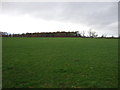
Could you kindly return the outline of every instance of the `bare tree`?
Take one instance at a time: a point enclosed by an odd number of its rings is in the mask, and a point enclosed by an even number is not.
[[[82,36],[85,37],[85,31],[83,29],[82,34]]]
[[[98,33],[97,35],[95,31],[94,31],[90,34],[92,34],[92,38],[93,36],[94,38],[98,36]]]
[[[92,35],[92,30],[90,28],[88,32],[89,36],[90,38]]]
[[[113,34],[111,37],[112,38],[114,38]]]
[[[91,38],[95,37],[94,38],[98,36],[99,35],[95,33],[97,32],[91,30],[91,29],[87,32],[89,33],[89,37],[93,37]]]
[[[106,38],[107,34],[103,33],[105,34],[102,34],[101,38]]]

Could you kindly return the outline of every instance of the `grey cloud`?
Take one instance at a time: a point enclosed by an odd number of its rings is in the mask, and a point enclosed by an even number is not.
[[[65,17],[69,20],[73,20],[71,21],[89,24],[91,25],[92,24],[103,24],[101,25],[106,24],[112,23],[117,20],[117,6],[116,6],[112,3],[86,3],[88,4],[84,3],[82,3],[78,4],[74,5],[76,4],[72,5],[71,4],[68,8],[68,10],[65,10],[66,12],[64,16],[67,16]],[[113,8],[113,4],[114,6]],[[117,5],[117,2],[116,4]]]
[[[118,3],[116,2],[34,2],[36,3],[31,2],[27,3],[29,2],[6,2],[5,4],[5,1],[2,5],[3,12],[6,13],[10,12],[8,13],[18,12],[18,14],[29,14],[33,16],[33,17],[40,18],[47,20],[55,20],[64,22],[81,23],[87,26],[90,26],[94,28],[102,31],[103,30],[104,32],[104,28],[106,30],[112,30],[116,32],[117,32],[117,28],[114,24],[112,27],[110,25],[113,23],[117,22],[118,18]]]

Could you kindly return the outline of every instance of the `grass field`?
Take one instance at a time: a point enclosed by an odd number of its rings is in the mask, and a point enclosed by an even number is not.
[[[3,84],[3,88],[68,88],[66,87],[73,88],[117,88],[118,80],[118,39],[101,39],[79,38],[3,38],[3,44],[2,42],[3,47],[2,51],[3,67]]]

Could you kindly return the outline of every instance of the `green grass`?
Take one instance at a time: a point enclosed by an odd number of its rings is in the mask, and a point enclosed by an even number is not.
[[[118,82],[118,39],[101,39],[79,38],[3,38],[3,44],[2,42],[3,48],[2,54],[3,64],[3,84],[3,88],[69,88],[117,88]]]

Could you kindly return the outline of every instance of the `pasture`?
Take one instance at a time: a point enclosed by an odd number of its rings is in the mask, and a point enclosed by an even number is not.
[[[3,88],[117,88],[118,86],[118,39],[105,39],[83,38],[18,38],[9,38],[11,37],[5,38],[6,37],[2,38],[2,67],[3,83],[2,81]]]

